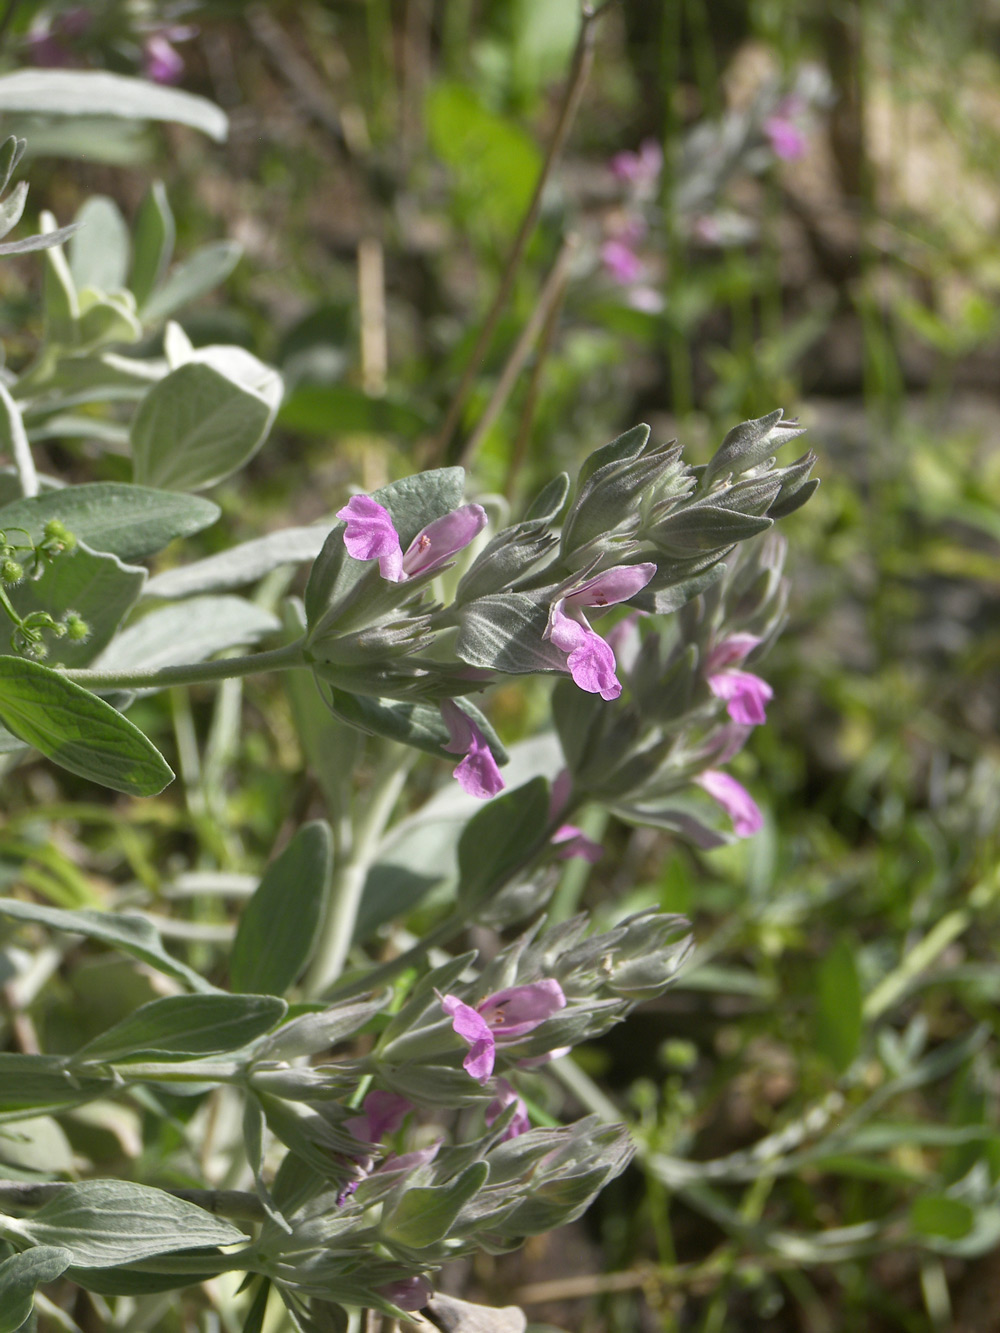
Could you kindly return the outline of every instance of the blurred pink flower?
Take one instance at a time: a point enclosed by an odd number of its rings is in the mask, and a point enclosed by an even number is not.
[[[505,1079],[497,1079],[497,1095],[487,1108],[485,1114],[485,1123],[491,1127],[508,1106],[512,1105],[516,1107],[514,1115],[501,1140],[505,1142],[520,1136],[531,1128],[526,1106],[523,1100]]]
[[[604,242],[601,247],[601,259],[606,270],[615,281],[623,285],[629,285],[642,277],[645,271],[642,260],[624,240],[611,239]]]
[[[793,161],[805,155],[808,146],[806,136],[800,127],[792,120],[787,112],[779,110],[764,121],[763,128],[772,149],[776,156],[782,160]]]
[[[700,786],[722,807],[732,820],[734,833],[739,837],[746,837],[754,834],[764,825],[761,811],[745,788],[732,776],[719,770],[706,770],[693,780]]]
[[[449,753],[465,755],[454,771],[454,776],[464,791],[480,799],[488,799],[504,789],[505,784],[489,745],[481,730],[463,709],[451,700],[443,700],[440,705],[441,714],[449,732],[450,740],[443,748]]]
[[[621,182],[636,185],[650,185],[656,182],[660,175],[663,165],[663,153],[661,145],[655,139],[649,138],[642,143],[638,152],[623,151],[613,156],[609,164],[612,174]]]

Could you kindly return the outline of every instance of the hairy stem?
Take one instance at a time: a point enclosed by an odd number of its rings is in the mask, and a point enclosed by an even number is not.
[[[177,665],[151,670],[104,671],[88,669],[60,669],[60,673],[68,680],[94,691],[110,690],[159,689],[174,686],[207,683],[271,671],[307,667],[303,654],[303,640],[271,650],[242,656],[223,658],[207,662]]]

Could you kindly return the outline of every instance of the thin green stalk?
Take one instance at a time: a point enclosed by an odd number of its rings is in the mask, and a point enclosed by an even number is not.
[[[539,218],[544,190],[574,122],[593,58],[594,22],[605,6],[594,8],[589,2],[581,6],[580,29],[555,127],[531,198],[504,266],[499,286],[472,351],[435,443],[435,457],[440,460],[450,458],[452,438],[460,423],[465,405],[491,344],[502,314],[512,294],[518,273]]]
[[[352,942],[365,882],[372,862],[416,754],[393,742],[382,759],[367,795],[367,804],[353,831],[348,857],[335,871],[328,909],[314,958],[305,985],[306,995],[319,995],[340,977]]]
[[[303,652],[303,639],[291,644],[263,652],[200,663],[179,665],[150,670],[103,671],[88,669],[60,669],[60,675],[93,691],[111,690],[158,689],[176,685],[195,685],[271,671],[307,667]]]

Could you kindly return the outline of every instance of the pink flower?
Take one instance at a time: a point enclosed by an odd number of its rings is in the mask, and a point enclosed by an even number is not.
[[[650,138],[643,142],[638,152],[623,151],[613,156],[610,162],[611,173],[620,181],[635,185],[653,185],[661,174],[663,163],[663,153],[661,145],[655,140]]]
[[[528,1131],[531,1127],[525,1103],[508,1082],[502,1078],[497,1080],[497,1095],[487,1108],[485,1114],[485,1123],[491,1127],[508,1106],[514,1105],[516,1109],[513,1117],[502,1137],[501,1141],[506,1142]]]
[[[379,1289],[379,1295],[404,1310],[417,1311],[425,1307],[433,1295],[433,1289],[427,1279],[421,1276],[411,1276],[385,1286]]]
[[[765,134],[775,155],[782,160],[791,161],[796,160],[805,155],[808,146],[806,136],[785,111],[779,110],[766,119],[763,126]]]
[[[548,624],[543,636],[567,655],[567,667],[579,688],[610,701],[620,696],[622,687],[615,673],[616,662],[613,650],[590,626],[583,613],[583,607],[603,607],[624,601],[638,593],[656,573],[656,566],[650,563],[611,567],[555,601],[550,610]]]
[[[732,820],[734,833],[740,838],[754,835],[762,826],[763,818],[761,811],[745,788],[732,776],[720,770],[706,770],[693,780],[719,803]]]
[[[489,996],[474,1008],[452,995],[440,996],[442,1008],[451,1017],[454,1032],[471,1047],[462,1064],[468,1074],[481,1083],[485,1083],[493,1072],[497,1044],[509,1044],[537,1028],[566,1004],[565,996],[558,982],[553,979],[544,979],[538,982],[506,989]]]
[[[155,33],[147,38],[143,46],[143,65],[145,74],[154,82],[167,85],[176,84],[181,79],[185,67],[183,58],[163,33]]]
[[[773,690],[767,682],[752,673],[738,669],[730,664],[739,663],[761,642],[757,636],[743,633],[729,636],[712,649],[706,660],[706,678],[710,689],[716,697],[726,701],[728,716],[737,724],[747,726],[760,725],[766,721],[766,705],[773,696]]]
[[[372,1144],[381,1142],[387,1134],[399,1129],[405,1117],[413,1108],[411,1103],[403,1097],[388,1091],[374,1090],[365,1097],[361,1113],[344,1121],[344,1128],[362,1143]]]
[[[603,855],[603,847],[577,826],[568,823],[560,826],[552,836],[551,842],[556,848],[556,859],[563,860],[578,858],[583,859],[592,864],[600,860]]]
[[[601,245],[601,257],[603,265],[613,279],[620,284],[628,285],[639,280],[645,272],[645,267],[641,259],[624,240],[610,238]]]
[[[640,284],[632,287],[627,296],[627,303],[629,307],[644,313],[653,315],[661,313],[665,307],[665,303],[662,293],[647,284]]]
[[[379,574],[388,581],[400,582],[440,566],[471,542],[487,523],[487,514],[480,505],[470,504],[445,515],[424,527],[403,554],[398,534],[388,510],[368,496],[356,495],[335,516],[345,522],[344,542],[349,554],[359,560],[379,559]]]
[[[469,716],[453,700],[443,700],[440,705],[442,717],[449,731],[450,741],[443,747],[448,753],[465,755],[454,771],[454,776],[464,791],[480,799],[488,799],[504,789],[505,784],[491,750],[481,730]]]

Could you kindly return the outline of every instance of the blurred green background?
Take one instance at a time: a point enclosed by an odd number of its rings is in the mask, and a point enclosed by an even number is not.
[[[234,238],[245,254],[222,293],[183,321],[194,342],[237,341],[282,369],[288,391],[276,434],[242,480],[221,487],[225,523],[204,540],[216,546],[332,512],[351,482],[368,488],[444,458],[464,461],[477,488],[514,512],[549,476],[641,419],[703,462],[732,423],[782,406],[809,426],[823,487],[786,525],[791,583],[787,630],[765,667],[777,697],[737,769],[768,813],[764,832],[742,845],[701,854],[655,831],[604,827],[605,860],[566,868],[555,911],[586,903],[601,919],[653,904],[691,916],[699,948],[683,982],[581,1058],[585,1071],[566,1105],[624,1115],[641,1143],[637,1163],[574,1228],[449,1275],[456,1292],[524,1304],[537,1328],[609,1333],[655,1330],[1000,1330],[1000,1142],[997,1057],[1000,578],[1000,6],[994,1],[620,0],[595,19],[593,60],[520,263],[507,260],[565,106],[580,18],[577,0],[310,0],[207,4],[7,5],[2,60],[141,71],[151,34],[165,33],[182,60],[180,86],[216,101],[232,119],[228,144],[213,146],[182,129],[29,136],[31,204],[67,221],[90,193],[108,193],[132,216],[152,173],[163,177],[177,218],[180,254],[207,240]],[[0,873],[64,906],[99,900],[103,881],[130,878],[155,896],[170,867],[256,870],[283,826],[321,808],[282,693],[266,683],[250,691],[242,728],[196,691],[193,716],[218,728],[209,772],[190,775],[186,806],[171,794],[125,820],[99,806],[67,813],[51,774],[36,773],[0,828]],[[0,304],[8,361],[21,365],[34,346],[39,265],[21,259],[0,273]],[[120,476],[122,459],[54,439],[43,467],[90,480]],[[544,724],[548,696],[515,689],[497,693],[493,717],[508,740]],[[504,276],[511,289],[474,376],[461,380]],[[135,715],[170,750],[177,713],[145,700]],[[184,1312],[164,1315],[163,1330],[221,1327]]]

